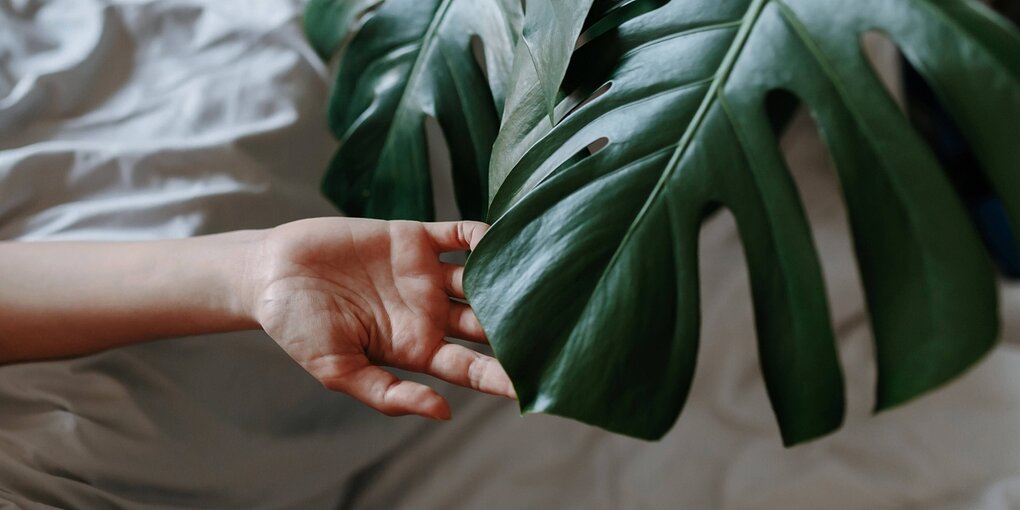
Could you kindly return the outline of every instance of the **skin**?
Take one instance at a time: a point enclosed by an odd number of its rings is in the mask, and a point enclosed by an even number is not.
[[[298,363],[328,389],[345,393],[389,416],[415,414],[434,419],[448,419],[451,414],[448,402],[429,386],[399,379],[382,366],[424,373],[449,382],[490,394],[516,398],[510,381],[496,360],[444,339],[449,336],[484,343],[486,338],[475,314],[463,300],[462,266],[440,262],[439,254],[473,249],[488,227],[478,222],[421,223],[342,218],[318,218],[298,221],[267,230],[235,232],[177,240],[119,243],[85,242],[0,242],[0,364],[83,355],[153,339],[262,328]]]

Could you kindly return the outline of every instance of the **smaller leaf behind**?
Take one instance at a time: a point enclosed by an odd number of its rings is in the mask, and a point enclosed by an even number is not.
[[[581,0],[576,2],[537,1],[531,2],[524,20],[523,34],[515,49],[510,84],[502,123],[493,149],[489,172],[488,196],[491,201],[508,173],[518,162],[525,150],[550,130],[557,121],[557,102],[561,99],[563,87],[579,38],[601,36],[630,19],[660,7],[667,0]],[[560,106],[561,114],[571,106],[568,101]],[[609,53],[604,53],[598,57],[609,58]]]
[[[560,86],[576,42],[581,32],[587,14],[591,8],[593,0],[581,0],[572,2],[548,1],[536,1],[529,3],[520,44],[526,50],[532,69],[543,71],[536,74],[541,87],[547,114],[552,118]]]
[[[427,117],[435,118],[448,141],[457,204],[463,217],[481,219],[485,212],[484,192],[490,153],[499,123],[499,110],[522,14],[518,0],[387,0],[377,8],[348,43],[341,58],[329,110],[330,128],[342,143],[323,181],[323,193],[348,214],[391,219],[431,220],[435,217],[424,123]],[[340,25],[353,19],[358,2],[337,4],[319,3],[312,4],[324,18],[312,20],[313,12],[309,11],[305,26],[319,27],[309,34],[317,39],[317,48],[335,48],[344,37],[342,28],[332,32],[320,27]],[[484,52],[484,69],[472,51],[475,37],[481,41]]]

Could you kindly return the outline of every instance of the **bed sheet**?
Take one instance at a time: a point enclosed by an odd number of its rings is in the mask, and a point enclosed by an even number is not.
[[[661,442],[648,444],[549,416],[518,417],[514,405],[440,385],[453,402],[455,419],[446,425],[383,417],[343,396],[326,392],[262,334],[244,333],[162,341],[76,359],[0,367],[0,508],[406,508],[410,509],[591,508],[793,509],[828,508],[1008,509],[1020,507],[1020,353],[1006,343],[958,382],[902,408],[870,418],[874,373],[868,329],[834,176],[806,118],[786,142],[822,254],[850,395],[848,425],[833,436],[789,450],[782,448],[757,368],[746,273],[732,221],[724,215],[709,222],[702,236],[704,332],[701,357],[690,401],[674,430]],[[337,213],[317,192],[318,179],[335,147],[322,117],[331,74],[310,49],[300,33],[300,0],[0,0],[0,239],[156,239],[270,226],[299,218]],[[1005,289],[1005,338],[1020,339],[1020,292]]]

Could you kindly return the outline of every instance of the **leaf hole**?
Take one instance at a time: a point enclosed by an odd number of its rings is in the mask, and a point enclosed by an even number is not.
[[[902,112],[906,113],[906,107],[902,79],[899,66],[900,58],[899,50],[887,33],[877,30],[870,30],[861,34],[859,42],[863,54],[889,95],[895,102]]]
[[[439,123],[433,117],[426,117],[423,127],[425,134],[435,217],[436,221],[456,221],[462,219],[462,215],[457,203],[452,167],[451,156],[447,140]]]
[[[589,144],[586,149],[589,155],[594,155],[609,145],[609,139],[606,137],[601,137]]]
[[[476,34],[471,36],[470,41],[470,48],[474,59],[486,81],[489,81],[489,70],[486,57],[484,44],[481,38]]]
[[[712,412],[717,415],[722,423],[740,430],[751,429],[776,436],[780,434],[776,421],[772,417],[759,359],[750,276],[743,244],[739,236],[736,219],[730,210],[715,203],[707,210],[699,231],[697,243],[698,291],[701,314],[697,365],[691,385],[687,406],[713,405]],[[705,403],[726,403],[721,405]]]
[[[874,405],[877,368],[862,279],[859,272],[845,200],[833,157],[815,121],[794,94],[782,89],[770,92],[766,99],[766,108],[786,167],[798,192],[819,259],[841,364],[844,368],[847,414],[848,419],[863,419],[868,417]]]

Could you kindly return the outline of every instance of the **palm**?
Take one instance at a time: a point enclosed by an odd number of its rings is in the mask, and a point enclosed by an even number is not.
[[[429,224],[330,218],[297,222],[275,229],[267,240],[263,257],[269,270],[262,277],[258,314],[264,328],[298,363],[330,389],[344,391],[387,414],[420,414],[435,418],[447,418],[450,412],[445,400],[429,387],[400,379],[376,366],[382,365],[430,374],[451,382],[491,393],[513,396],[509,382],[496,360],[444,340],[447,335],[481,342],[486,338],[469,306],[449,298],[463,298],[460,266],[439,262],[439,252],[469,249],[480,237],[485,225],[474,223]]]

